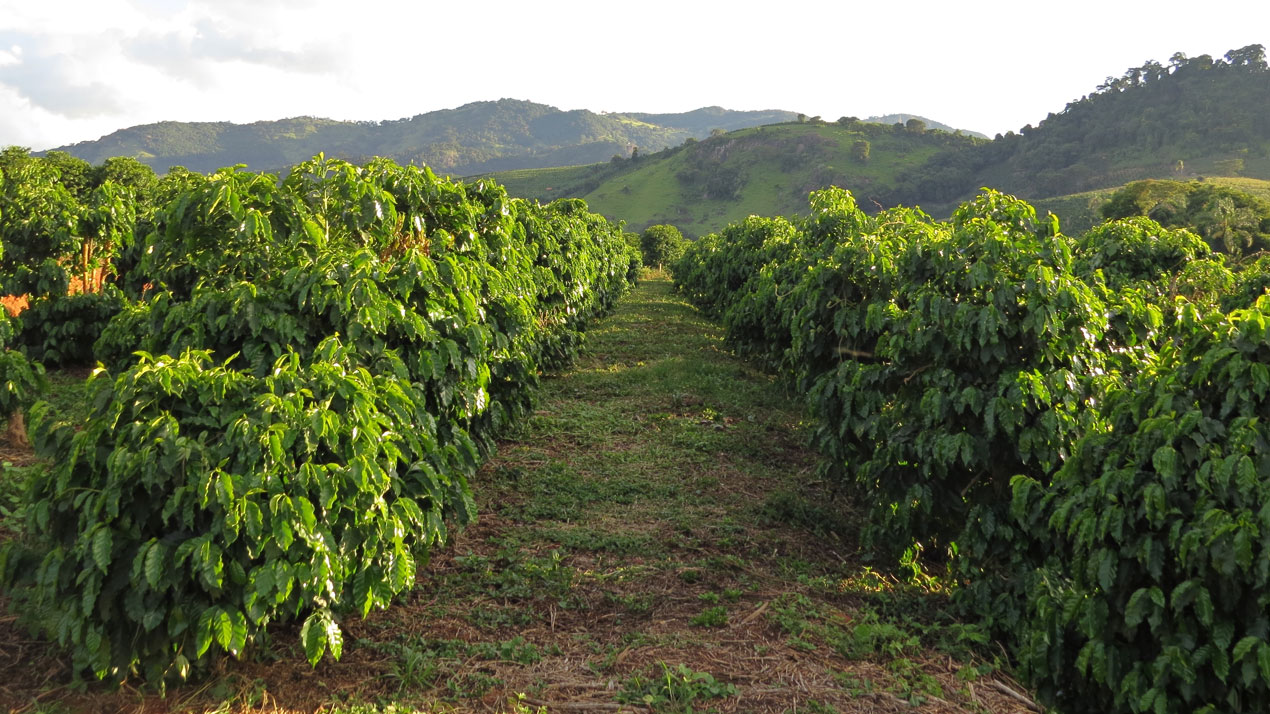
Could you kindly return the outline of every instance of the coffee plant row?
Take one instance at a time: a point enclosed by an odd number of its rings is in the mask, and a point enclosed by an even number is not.
[[[51,466],[28,486],[25,531],[0,551],[0,574],[17,604],[38,629],[72,650],[77,668],[115,682],[136,675],[156,684],[182,679],[224,653],[239,657],[259,641],[270,622],[299,619],[304,649],[312,662],[341,652],[340,616],[383,607],[412,584],[430,549],[475,515],[467,480],[500,431],[526,416],[539,372],[562,366],[575,355],[588,322],[612,306],[633,279],[638,260],[619,229],[574,200],[541,206],[510,198],[497,184],[462,185],[380,159],[361,167],[320,157],[296,167],[285,179],[228,168],[209,176],[184,173],[163,204],[137,221],[114,261],[117,307],[90,352],[100,368],[91,415],[84,424],[58,423],[44,402],[30,409],[35,447]]]
[[[1270,700],[1270,332],[1270,262],[1233,266],[1192,233],[1136,218],[1102,224],[1077,240],[1061,234],[1057,220],[1012,197],[986,190],[943,223],[908,207],[866,216],[845,190],[813,192],[809,218],[750,218],[694,243],[673,269],[680,289],[721,318],[736,349],[766,362],[806,395],[825,476],[869,510],[864,540],[892,557],[907,549],[947,568],[959,601],[1014,646],[1017,657],[1043,700],[1065,712],[1253,712]]]

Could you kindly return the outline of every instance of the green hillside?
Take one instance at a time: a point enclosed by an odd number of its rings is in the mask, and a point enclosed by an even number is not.
[[[1131,69],[1036,125],[989,141],[929,128],[937,123],[908,115],[888,115],[898,122],[879,124],[844,118],[831,125],[817,120],[739,130],[630,161],[575,167],[541,175],[530,172],[495,175],[514,194],[543,199],[582,196],[596,210],[639,229],[654,223],[673,223],[689,235],[703,235],[750,214],[790,214],[802,210],[807,192],[834,184],[853,191],[865,209],[916,204],[933,215],[943,215],[986,185],[1017,195],[1061,216],[1070,232],[1091,226],[1105,197],[1128,182],[1148,178],[1220,180],[1257,195],[1270,173],[1270,74],[1260,44],[1228,52],[1223,59],[1174,55],[1167,67],[1153,61]],[[858,142],[868,142],[867,160],[854,155]]]
[[[608,179],[632,170],[638,162],[622,161],[611,161],[605,163],[532,169],[521,169],[476,175],[467,179],[469,183],[488,178],[502,184],[512,196],[537,199],[545,203],[556,198],[585,196]]]
[[[426,164],[439,173],[470,175],[489,171],[595,163],[630,154],[635,149],[648,153],[680,144],[687,138],[708,136],[712,129],[753,126],[796,117],[789,111],[740,112],[713,107],[680,114],[645,115],[599,114],[584,110],[567,111],[527,101],[506,99],[475,103],[392,121],[351,122],[309,117],[300,117],[240,125],[227,122],[164,122],[123,129],[97,140],[58,148],[95,164],[114,156],[133,157],[161,172],[176,164],[202,173],[241,162],[254,170],[283,169],[320,153],[355,160],[384,155],[402,163]]]
[[[1228,51],[1224,57],[1173,55],[1167,66],[1153,60],[1125,71],[1122,77],[1110,77],[1092,93],[1068,104],[1061,112],[1052,113],[1034,127],[1029,125],[982,145],[946,152],[904,178],[903,202],[954,202],[987,185],[1030,199],[1072,194],[1117,186],[1145,178],[1192,179],[1204,176],[1243,176],[1270,180],[1270,72],[1262,44]]]
[[[492,174],[511,194],[546,200],[563,196],[583,197],[595,211],[627,222],[629,230],[640,230],[655,223],[673,223],[689,236],[704,235],[753,213],[768,215],[794,213],[805,209],[807,192],[828,185],[850,186],[864,204],[892,202],[900,173],[922,165],[937,153],[955,145],[972,144],[979,140],[938,131],[919,132],[846,119],[833,124],[819,122],[778,124],[725,133],[634,160],[613,161],[603,165]]]

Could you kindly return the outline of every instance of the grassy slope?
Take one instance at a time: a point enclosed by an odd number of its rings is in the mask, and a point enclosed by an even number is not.
[[[536,199],[544,203],[563,197],[580,197],[591,190],[588,186],[594,184],[616,168],[611,164],[591,164],[587,165],[534,169],[524,169],[505,171],[466,177],[464,181],[470,183],[488,178],[504,186],[510,195],[525,198]]]
[[[731,132],[665,156],[649,157],[644,165],[609,180],[583,196],[592,209],[614,219],[625,220],[633,231],[658,223],[672,223],[688,235],[703,235],[751,215],[786,215],[805,212],[808,192],[834,184],[851,189],[865,203],[872,193],[891,189],[899,172],[922,163],[938,150],[935,143],[916,136],[888,131],[867,134],[833,125],[783,124]],[[705,153],[712,168],[740,172],[742,185],[735,199],[708,198],[678,179],[679,174],[691,168]],[[863,139],[871,143],[871,159],[865,163],[850,158],[853,142]]]
[[[590,335],[588,352],[571,371],[546,380],[535,417],[473,481],[482,516],[421,570],[419,585],[389,611],[345,620],[345,657],[310,670],[297,646],[296,626],[277,628],[272,650],[226,666],[208,683],[175,688],[163,699],[127,688],[114,693],[68,687],[65,659],[19,633],[10,617],[0,622],[0,707],[36,711],[321,711],[367,714],[374,712],[563,712],[617,710],[648,712],[1015,712],[1017,689],[974,633],[943,615],[944,594],[897,581],[865,566],[848,536],[850,508],[833,501],[812,475],[814,456],[803,450],[799,409],[772,380],[727,353],[718,328],[673,294],[665,279],[647,281]]]
[[[512,196],[543,199],[557,184],[571,183],[589,174],[593,169],[593,165],[534,169],[521,169],[471,177],[465,179],[469,182],[479,181],[487,176],[505,187]]]
[[[687,159],[681,152],[663,159],[656,156],[631,166],[628,161],[617,167],[608,164],[501,172],[487,175],[503,184],[511,194],[545,201],[564,196],[584,196],[591,208],[617,220],[625,220],[633,231],[654,223],[672,223],[691,235],[703,235],[750,215],[793,215],[806,211],[806,190],[820,186],[813,179],[828,174],[847,179],[842,183],[867,204],[870,186],[887,186],[902,169],[917,165],[935,149],[915,145],[910,137],[873,137],[872,159],[864,166],[849,158],[849,146],[859,136],[830,127],[787,125],[740,131],[727,136],[742,138],[775,131],[787,137],[826,136],[835,140],[802,162],[786,161],[795,167],[785,169],[775,147],[779,138],[735,163],[743,164],[747,179],[737,201],[723,201],[686,197],[675,174],[684,169]],[[1058,214],[1065,233],[1079,235],[1101,220],[1099,208],[1122,185],[1058,197],[1026,199],[1039,211]],[[1270,201],[1270,181],[1255,178],[1208,176],[1204,180],[1236,188]],[[946,215],[953,206],[926,206],[935,215]],[[598,183],[593,191],[586,187]]]

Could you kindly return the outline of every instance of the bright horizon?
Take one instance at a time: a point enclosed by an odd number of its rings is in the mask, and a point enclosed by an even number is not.
[[[378,0],[120,0],[19,2],[0,0],[0,146],[19,145],[41,150],[99,138],[119,129],[167,120],[247,123],[303,115],[345,120],[392,120],[499,98],[523,99],[572,111],[673,113],[715,105],[734,110],[780,109],[825,118],[910,113],[990,136],[1040,122],[1112,77],[1152,59],[1166,64],[1174,52],[1218,57],[1249,44],[1270,44],[1270,4],[1228,4],[1195,10],[1194,3],[1157,2],[1148,13],[1107,1],[1046,5],[986,0],[972,7],[916,0],[899,12],[838,2],[789,2],[750,10],[734,4],[653,0],[631,5],[569,1],[467,4]]]

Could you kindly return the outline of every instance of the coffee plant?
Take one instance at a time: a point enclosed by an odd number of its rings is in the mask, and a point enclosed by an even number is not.
[[[43,366],[38,363],[32,363],[19,351],[12,349],[17,331],[6,310],[0,309],[0,379],[3,379],[3,389],[0,389],[0,419],[8,419],[20,409],[24,409],[32,403],[45,386]],[[0,172],[0,191],[5,190],[5,175]],[[4,210],[13,210],[0,205],[0,222],[4,221]],[[0,240],[0,260],[3,260],[5,246],[4,242]]]
[[[0,186],[0,242],[4,247],[0,260],[0,287],[5,295],[66,295],[71,278],[65,266],[66,259],[81,252],[82,240],[79,234],[80,206],[71,193],[60,183],[58,171],[52,166],[41,161],[29,159],[13,167]]]
[[[125,298],[118,288],[108,284],[98,291],[61,296],[46,296],[33,299],[16,320],[23,326],[17,339],[21,349],[30,359],[40,362],[49,368],[67,366],[91,366],[96,360],[94,346],[104,328],[124,308]]]
[[[17,412],[25,409],[34,403],[47,386],[44,376],[44,366],[38,362],[31,362],[20,350],[12,349],[15,330],[12,319],[0,308],[0,377],[3,381],[3,386],[0,390],[0,420],[7,420]]]
[[[1235,274],[1235,284],[1231,291],[1221,297],[1220,305],[1223,311],[1249,307],[1261,296],[1270,293],[1270,253],[1249,261],[1245,262]]]
[[[1195,235],[1141,218],[1107,222],[1074,241],[1022,201],[990,191],[959,207],[947,223],[903,207],[865,216],[843,191],[813,193],[811,214],[799,220],[750,218],[692,245],[674,268],[678,287],[726,324],[731,344],[764,360],[806,394],[823,473],[871,510],[862,534],[883,555],[943,564],[960,602],[1011,644],[1047,701],[1069,712],[1253,711],[1263,708],[1270,676],[1270,600],[1266,600],[1265,484],[1270,482],[1266,427],[1270,378],[1264,261],[1231,267]]]
[[[420,169],[378,160],[361,167],[319,156],[296,167],[284,180],[231,168],[185,185],[148,219],[128,281],[146,286],[140,301],[124,305],[96,341],[95,352],[109,367],[98,376],[94,409],[86,424],[57,423],[45,408],[34,409],[37,450],[53,464],[49,477],[30,484],[27,531],[0,552],[0,572],[36,627],[70,648],[78,669],[115,682],[136,675],[156,684],[185,678],[222,654],[243,657],[271,622],[300,618],[303,645],[310,661],[341,653],[340,616],[384,606],[414,582],[417,563],[455,527],[475,517],[467,481],[499,432],[526,415],[540,370],[563,365],[575,354],[588,321],[611,307],[628,285],[632,255],[619,229],[575,201],[540,206],[511,198],[496,184],[461,186]]]
[[[1031,621],[1022,642],[1022,657],[1042,695],[1065,711],[1183,712],[1262,712],[1270,692],[1270,425],[1270,298],[1263,297],[1252,307],[1225,315],[1180,302],[1174,334],[1132,389],[1113,390],[1108,397],[1111,428],[1082,439],[1050,488],[1025,476],[1015,477],[1015,512],[1053,552],[1030,598]]]

